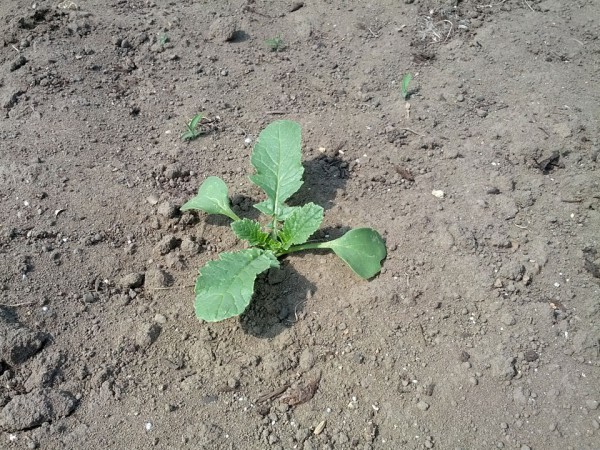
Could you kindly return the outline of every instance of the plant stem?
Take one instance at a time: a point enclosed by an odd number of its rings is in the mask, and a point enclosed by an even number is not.
[[[243,220],[238,216],[232,211],[231,210],[227,216],[229,217],[233,220],[236,221],[238,221]]]
[[[278,241],[277,238],[277,215],[273,215],[273,219],[271,225],[271,237],[274,241]]]
[[[291,247],[286,251],[279,253],[278,256],[280,256],[291,253],[312,249],[316,249],[329,248],[328,242],[308,242],[308,243],[297,245]]]

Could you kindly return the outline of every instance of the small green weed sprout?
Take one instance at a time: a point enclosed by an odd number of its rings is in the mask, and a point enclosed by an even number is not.
[[[405,73],[402,79],[401,87],[401,91],[402,97],[406,100],[410,99],[411,91],[409,91],[409,85],[413,78],[412,74],[410,73]]]
[[[195,139],[205,133],[205,129],[198,127],[201,121],[204,117],[202,113],[199,113],[194,115],[190,121],[186,125],[186,131],[181,135],[181,139],[186,141],[190,141]]]
[[[162,33],[159,38],[159,44],[162,46],[166,45],[170,40],[169,36],[165,33]]]
[[[264,43],[272,50],[270,51],[277,52],[282,51],[287,47],[285,43],[282,38],[278,37],[273,37],[275,38],[267,39]]]
[[[252,152],[251,162],[257,172],[249,179],[266,192],[267,199],[253,206],[271,219],[265,227],[258,221],[240,217],[231,209],[227,186],[223,180],[214,176],[208,177],[201,185],[197,195],[182,206],[180,211],[201,210],[210,214],[222,214],[232,219],[231,228],[238,238],[247,241],[248,248],[242,251],[221,253],[219,260],[209,261],[200,271],[195,283],[195,311],[198,318],[206,321],[215,322],[239,315],[248,307],[252,297],[256,277],[267,269],[280,267],[278,257],[299,251],[313,249],[330,249],[338,256],[361,278],[369,279],[381,271],[381,262],[386,256],[386,246],[380,234],[371,228],[352,229],[339,238],[327,242],[309,241],[310,237],[318,230],[323,219],[324,208],[311,202],[301,206],[290,206],[285,203],[301,186],[304,169],[301,163],[301,128],[296,122],[283,120],[273,122],[261,132]]]

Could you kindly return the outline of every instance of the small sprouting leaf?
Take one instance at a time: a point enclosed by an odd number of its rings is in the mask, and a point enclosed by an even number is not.
[[[224,181],[218,177],[211,176],[204,181],[198,190],[198,194],[187,202],[181,207],[181,211],[194,210],[201,210],[211,214],[222,214],[227,216],[236,221],[241,219],[231,210],[228,194],[228,188]]]
[[[281,120],[270,123],[259,135],[258,140],[254,147],[251,158],[251,162],[257,172],[250,177],[251,181],[263,189],[268,196],[268,200],[261,203],[260,211],[279,219],[285,206],[284,202],[292,196],[302,185],[302,177],[304,170],[301,163],[301,129],[299,124],[293,121]]]
[[[317,231],[323,219],[323,208],[313,203],[309,203],[294,210],[285,222],[282,229],[279,234],[279,238],[285,251],[292,245],[305,243],[312,234]]]
[[[285,50],[286,46],[282,38],[278,37],[274,37],[276,38],[269,39],[265,41],[266,45],[273,51],[280,51]]]
[[[230,224],[237,237],[248,241],[251,246],[264,246],[267,242],[269,238],[269,234],[262,231],[260,223],[256,221],[245,218],[239,221],[235,221]]]
[[[211,322],[220,321],[240,314],[246,309],[250,302],[253,294],[254,284],[257,275],[272,267],[279,267],[279,263],[273,252],[254,248],[234,253],[222,253],[219,260],[209,262],[201,269],[195,285],[195,311],[198,318]]]
[[[408,89],[410,83],[412,79],[412,74],[408,73],[406,73],[403,77],[402,81],[401,88],[402,95],[404,99],[408,99],[410,95],[410,93]]]
[[[345,261],[356,274],[365,279],[369,279],[378,273],[381,269],[381,261],[385,258],[387,253],[384,241],[377,231],[370,228],[358,228],[349,231],[341,237],[332,241],[319,244],[319,248],[331,248],[341,259]]]
[[[189,128],[190,129],[195,131],[198,124],[203,117],[203,114],[196,114],[190,121],[188,126]]]

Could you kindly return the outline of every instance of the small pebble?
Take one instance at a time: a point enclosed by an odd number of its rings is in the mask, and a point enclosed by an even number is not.
[[[512,326],[516,324],[516,319],[511,314],[507,313],[503,315],[501,319],[502,323],[503,323],[508,326]]]
[[[586,402],[585,403],[587,408],[591,410],[595,410],[597,409],[599,404],[598,401],[594,400],[586,400]]]
[[[176,216],[178,214],[179,210],[176,205],[173,204],[167,201],[165,201],[158,206],[157,210],[158,214],[167,218],[172,218]]]
[[[417,406],[420,410],[425,411],[426,411],[429,409],[430,405],[427,403],[423,401],[419,401],[417,404]]]

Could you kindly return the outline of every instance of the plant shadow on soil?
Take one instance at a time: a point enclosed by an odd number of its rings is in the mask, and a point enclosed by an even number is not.
[[[315,292],[316,286],[297,272],[290,262],[282,259],[280,269],[271,269],[265,274],[259,277],[255,283],[255,293],[249,307],[240,317],[240,324],[245,332],[258,338],[274,338],[286,329],[291,327],[302,315],[307,298]]]
[[[312,296],[316,290],[316,286],[296,271],[291,263],[284,258],[279,269],[272,269],[266,274],[258,277],[255,284],[255,292],[252,302],[240,319],[241,325],[245,332],[259,338],[273,338],[294,324],[302,314],[308,297]],[[325,210],[330,209],[338,190],[345,188],[347,173],[342,167],[342,159],[320,156],[304,163],[304,183],[298,192],[291,198],[290,205],[302,205],[311,201],[322,206]],[[235,205],[241,206],[243,217],[258,218],[258,212],[250,206],[259,201],[241,195],[232,198]],[[331,229],[327,228],[316,232],[312,239],[332,239],[340,236],[345,231],[340,228]],[[322,254],[327,250],[313,250],[309,253]]]
[[[239,30],[235,31],[230,42],[233,43],[242,43],[249,40],[250,39],[250,35],[244,31],[242,30]]]
[[[298,192],[291,198],[290,205],[302,205],[309,202],[315,203],[321,206],[328,211],[332,206],[338,190],[344,190],[348,176],[348,170],[343,167],[345,161],[337,157],[331,157],[320,155],[303,163],[305,169],[304,176],[304,183]]]
[[[316,285],[296,271],[291,262],[284,258],[280,261],[281,265],[279,269],[271,269],[265,274],[258,277],[255,283],[255,293],[249,307],[240,317],[240,322],[243,330],[256,337],[263,338],[273,338],[286,329],[294,325],[302,316],[306,304],[316,292]],[[348,227],[328,227],[319,230],[313,236],[313,240],[331,240],[340,237],[352,228]],[[329,249],[315,249],[295,254],[296,256],[313,257],[330,253]]]

